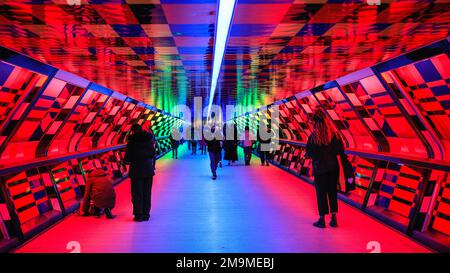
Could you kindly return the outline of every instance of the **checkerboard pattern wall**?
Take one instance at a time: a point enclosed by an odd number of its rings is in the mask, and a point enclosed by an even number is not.
[[[20,67],[15,66],[2,61],[0,61],[0,128],[3,127],[5,121],[7,121],[8,117],[14,114],[13,111],[16,105],[20,103],[23,98],[30,92],[32,92],[37,89],[38,91],[42,86],[42,84],[46,81],[47,77]],[[0,139],[4,140],[7,136],[1,135]],[[20,111],[15,117],[20,116]],[[0,145],[4,142],[0,141]]]
[[[307,138],[311,133],[311,115],[317,107],[323,108],[336,129],[343,138],[356,174],[356,190],[346,193],[346,197],[366,210],[395,222],[406,229],[419,230],[431,234],[436,231],[445,236],[449,236],[448,200],[446,190],[448,186],[448,173],[441,176],[442,171],[433,167],[423,167],[420,162],[424,160],[438,164],[449,161],[449,147],[450,131],[447,125],[449,117],[447,108],[450,97],[448,43],[445,39],[440,45],[433,48],[435,52],[428,57],[413,53],[373,67],[368,68],[283,99],[269,105],[269,112],[276,106],[280,111],[280,140],[271,162],[304,178],[312,179],[310,159],[305,158],[304,148]],[[248,125],[255,131],[261,112],[248,112],[233,121],[241,128]],[[346,191],[342,171],[339,185],[342,192]],[[446,237],[432,237],[446,244]],[[405,163],[410,159],[420,163]],[[419,52],[427,52],[427,48]]]
[[[432,218],[431,223],[432,228],[450,237],[450,177],[449,173],[446,173],[445,178],[440,181],[439,190],[432,214]]]
[[[49,172],[56,186],[58,192],[64,205],[68,207],[76,202],[76,198],[81,197],[81,193],[77,179],[75,174],[73,170],[68,162],[64,162],[54,166],[49,166]]]
[[[415,206],[417,195],[423,181],[424,174],[422,169],[401,165],[389,163],[386,169],[380,189],[377,204],[410,219],[412,211]]]
[[[51,209],[51,205],[47,196],[45,186],[37,169],[33,169],[25,172],[21,172],[6,179],[6,184],[10,195],[13,201],[17,215],[21,224],[24,224],[28,222]]]
[[[125,144],[127,135],[132,124],[136,123],[141,124],[147,129],[151,126],[160,143],[159,155],[170,150],[167,137],[174,127],[180,127],[183,121],[146,104],[95,84],[90,84],[73,76],[47,76],[34,72],[37,68],[29,63],[27,57],[16,55],[15,65],[0,60],[0,165],[2,169],[52,159],[52,163],[38,167],[30,167],[0,175],[1,190],[0,211],[2,217],[0,229],[1,233],[0,239],[17,236],[14,226],[17,218],[20,232],[25,233],[51,218],[70,212],[76,208],[82,196],[86,178],[86,170],[93,166],[105,168],[113,178],[121,178],[128,172],[123,160],[124,153],[123,148],[104,152],[85,158],[62,159],[66,156],[99,148],[107,148]],[[20,59],[26,68],[18,65]],[[47,66],[39,64],[40,69]],[[3,200],[4,195],[9,198]]]
[[[47,150],[54,136],[59,132],[61,127],[68,117],[83,91],[83,89],[65,82],[61,80],[53,78],[34,103],[29,105],[28,113],[20,123],[15,123],[15,128],[9,128],[10,140],[3,145],[0,160],[9,162],[43,156],[47,156]]]
[[[358,203],[362,204],[369,190],[375,189],[381,181],[377,181],[377,179],[373,177],[376,171],[377,171],[376,167],[376,161],[357,156],[350,156],[349,159],[352,163],[355,168],[355,183],[356,189],[351,193],[354,198]],[[369,189],[372,179],[374,179],[372,189]]]
[[[393,89],[397,90],[407,98],[409,103],[418,110],[432,128],[444,147],[444,155],[436,151],[436,157],[448,157],[450,154],[450,131],[448,127],[450,120],[450,74],[448,67],[450,67],[450,59],[447,54],[439,54],[437,56],[408,65],[383,73],[383,77],[390,83]],[[433,143],[432,138],[429,133],[425,133],[430,143]]]
[[[9,138],[18,121],[23,115],[24,111],[30,103],[30,99],[40,90],[42,86],[47,79],[47,76],[36,73],[24,68],[18,67],[2,61],[0,61],[0,147],[4,147],[7,139]]]

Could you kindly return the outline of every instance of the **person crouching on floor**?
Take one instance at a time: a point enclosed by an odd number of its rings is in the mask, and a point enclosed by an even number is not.
[[[92,199],[94,206],[94,216],[100,216],[101,209],[103,209],[107,219],[113,219],[112,210],[115,206],[116,198],[116,194],[113,185],[113,181],[112,179],[105,170],[96,168],[91,170],[88,174],[82,208],[82,216],[90,216],[90,205]]]

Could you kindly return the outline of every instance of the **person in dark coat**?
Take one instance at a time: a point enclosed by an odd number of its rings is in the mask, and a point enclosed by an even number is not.
[[[100,209],[103,209],[107,219],[112,219],[113,217],[111,210],[115,207],[116,198],[116,194],[114,190],[112,178],[108,175],[106,171],[102,169],[92,169],[88,174],[88,178],[85,187],[85,192],[83,202],[82,211],[82,215],[86,216],[90,216],[90,205],[92,199],[94,206],[94,215],[100,216]]]
[[[269,127],[265,127],[266,133],[265,131],[265,135],[261,136],[260,129],[260,127],[258,127],[257,134],[257,140],[259,143],[259,147],[258,145],[261,163],[261,166],[269,166],[269,154],[268,147],[267,147],[271,142],[273,135],[272,137],[272,132]]]
[[[238,146],[237,127],[238,126],[229,124],[225,127],[224,128],[224,133],[225,139],[223,147],[225,152],[224,159],[228,161],[228,165],[231,165],[238,160],[237,148]]]
[[[219,163],[221,159],[221,155],[222,149],[221,144],[221,140],[216,138],[217,137],[214,137],[210,140],[206,139],[207,146],[210,159],[210,166],[212,174],[212,179],[215,180],[217,179],[217,168]],[[212,136],[213,135],[214,135],[216,128],[214,125],[211,129]]]
[[[313,173],[317,199],[319,215],[319,220],[312,225],[321,228],[325,228],[325,216],[331,212],[332,216],[330,223],[330,227],[337,227],[337,221],[336,216],[338,209],[337,189],[340,169],[337,156],[346,157],[344,150],[344,146],[341,139],[335,131],[322,110],[318,109],[313,116],[313,131],[308,138],[306,149],[306,156],[312,159]]]
[[[172,158],[178,159],[178,149],[180,142],[180,140],[175,138],[174,134],[175,135],[179,133],[175,127],[172,131],[172,134],[170,136],[170,140],[172,151]]]
[[[192,155],[196,155],[197,154],[197,150],[198,136],[196,134],[194,126],[190,126],[191,136],[190,134],[191,138],[189,141],[189,142],[191,145]]]
[[[251,161],[253,145],[255,142],[255,138],[253,134],[250,130],[249,126],[245,126],[244,134],[242,142],[242,144],[244,152],[245,165],[248,166],[250,165]]]
[[[125,163],[130,164],[129,172],[129,176],[131,180],[131,187],[133,208],[134,220],[138,222],[150,220],[151,198],[151,194],[153,179],[155,172],[155,148],[154,137],[148,132],[144,131],[140,125],[134,124],[131,128],[131,133],[129,136],[124,159]]]

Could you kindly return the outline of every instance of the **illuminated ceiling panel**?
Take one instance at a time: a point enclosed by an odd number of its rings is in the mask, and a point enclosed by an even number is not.
[[[0,44],[128,95],[165,110],[170,110],[173,105],[180,103],[191,104],[193,96],[203,96],[205,107],[210,89],[217,4],[214,0],[5,0],[0,0]],[[450,5],[448,0],[425,1],[382,1],[380,6],[370,5],[361,0],[312,0],[308,1],[290,0],[238,0],[216,92],[214,103],[266,104],[366,67],[445,37],[449,34]],[[78,2],[82,5],[69,5]]]

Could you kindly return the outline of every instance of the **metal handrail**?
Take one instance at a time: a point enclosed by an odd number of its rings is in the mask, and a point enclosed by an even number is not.
[[[450,162],[448,161],[438,160],[426,158],[422,158],[411,156],[397,155],[393,155],[388,153],[378,152],[370,152],[354,149],[346,149],[345,152],[346,154],[355,155],[366,158],[371,159],[378,160],[387,161],[399,164],[411,165],[450,172]],[[306,147],[306,143],[301,141],[284,139],[278,139],[279,143],[284,143],[296,146]]]
[[[27,161],[20,161],[10,164],[4,165],[0,165],[0,176],[1,176],[17,172],[22,170],[26,170],[39,167],[56,164],[62,162],[77,158],[80,158],[94,155],[116,150],[126,148],[126,144],[121,144],[108,147],[93,150],[78,152],[71,153],[62,155],[58,155],[51,157],[44,157],[41,159],[38,158]],[[156,138],[157,141],[168,138],[170,136],[161,136]]]

